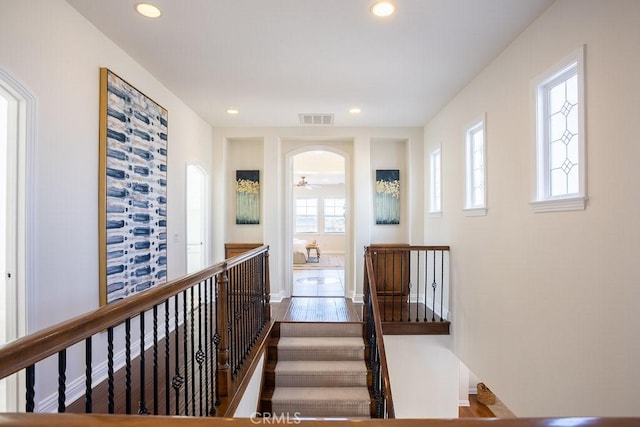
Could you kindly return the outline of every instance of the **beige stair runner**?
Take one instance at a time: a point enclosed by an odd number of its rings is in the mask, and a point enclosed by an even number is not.
[[[313,417],[318,418],[370,418],[371,400],[367,386],[367,370],[364,359],[364,343],[361,323],[340,323],[336,322],[318,323],[305,322],[303,323],[282,323],[277,347],[278,361],[275,368],[275,388],[271,400],[273,414],[286,414],[303,418]]]

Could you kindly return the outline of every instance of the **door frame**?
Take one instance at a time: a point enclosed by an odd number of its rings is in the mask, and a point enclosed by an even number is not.
[[[355,267],[351,262],[354,251],[354,242],[351,217],[353,210],[353,198],[351,190],[351,157],[348,152],[322,141],[317,140],[308,144],[285,153],[285,177],[284,181],[285,189],[285,218],[284,243],[283,248],[285,252],[283,257],[284,261],[285,282],[284,287],[285,297],[291,297],[293,289],[293,228],[294,220],[293,197],[293,189],[291,185],[293,181],[293,158],[299,154],[311,151],[329,151],[344,158],[345,188],[345,258],[344,275],[345,281],[344,296],[348,298],[354,298],[356,286],[354,282],[352,289],[348,286],[349,282],[354,280]]]
[[[33,265],[35,243],[33,230],[34,226],[34,154],[36,127],[36,99],[26,87],[7,72],[0,67],[0,88],[10,104],[10,118],[13,124],[8,141],[11,150],[9,163],[13,165],[13,170],[8,171],[15,179],[7,196],[16,202],[16,207],[7,216],[7,223],[13,224],[7,231],[7,239],[12,241],[16,252],[7,262],[7,272],[2,272],[6,278],[10,272],[12,284],[7,290],[7,319],[10,324],[8,340],[24,336],[32,330],[35,301],[32,280],[34,276]],[[5,403],[8,411],[17,411],[25,405],[24,393],[18,392],[25,389],[25,381],[23,372],[7,378],[7,390]]]

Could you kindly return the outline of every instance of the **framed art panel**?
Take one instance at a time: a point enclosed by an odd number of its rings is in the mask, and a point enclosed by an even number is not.
[[[100,173],[99,178],[100,304],[104,305],[125,298],[166,282],[167,278],[167,177],[168,111],[162,107],[106,68],[100,68]]]
[[[376,170],[375,191],[375,210],[376,224],[391,224],[395,225],[400,223],[400,183],[399,170],[396,169],[392,170]]]
[[[235,185],[236,197],[236,224],[260,224],[260,191],[259,170],[236,170],[236,177]]]

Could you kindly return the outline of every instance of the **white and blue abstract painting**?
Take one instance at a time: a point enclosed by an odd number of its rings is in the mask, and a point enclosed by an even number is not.
[[[259,170],[237,170],[235,186],[236,192],[236,224],[260,224],[260,191]]]
[[[396,225],[400,223],[400,181],[399,170],[396,169],[392,170],[376,170],[375,193],[375,208],[376,224],[383,225]]]
[[[168,112],[108,69],[102,68],[101,73],[101,169],[101,214],[104,219],[101,223],[101,280],[101,304],[107,304],[125,298],[166,282],[167,278],[167,170]]]

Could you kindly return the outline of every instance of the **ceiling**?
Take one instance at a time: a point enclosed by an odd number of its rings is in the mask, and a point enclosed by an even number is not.
[[[214,127],[257,126],[300,126],[298,113],[334,114],[334,126],[422,126],[554,1],[550,0],[396,0],[397,12],[389,18],[376,18],[369,13],[371,0],[151,0],[164,12],[158,20],[144,18],[134,11],[135,0],[67,0],[70,4]],[[224,112],[231,107],[239,109],[240,114],[232,116]],[[361,114],[348,114],[351,107],[361,107]]]
[[[328,151],[309,151],[298,154],[293,157],[293,180],[294,184],[298,184],[303,176],[309,184],[316,185],[345,184],[345,158],[339,155]]]

